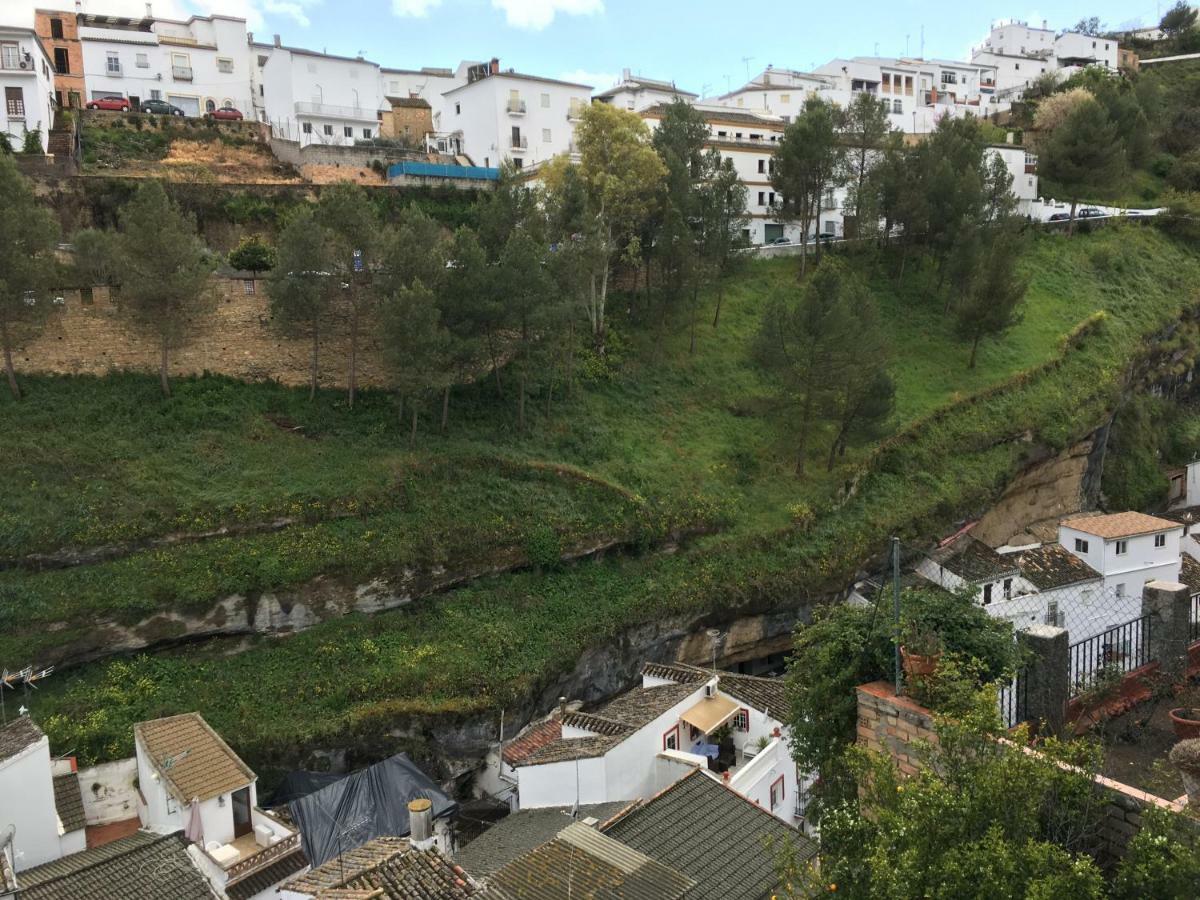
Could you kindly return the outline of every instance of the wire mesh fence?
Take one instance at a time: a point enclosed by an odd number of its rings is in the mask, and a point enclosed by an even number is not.
[[[1143,615],[1129,621],[1118,624],[1098,634],[1070,644],[1069,654],[1071,671],[1070,688],[1071,696],[1076,696],[1094,687],[1108,676],[1126,673],[1154,661],[1151,654],[1151,616]]]

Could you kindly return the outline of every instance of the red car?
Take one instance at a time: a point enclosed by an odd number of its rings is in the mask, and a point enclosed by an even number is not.
[[[102,110],[128,112],[131,108],[128,99],[119,96],[117,97],[110,97],[96,98],[86,104],[86,108],[90,110]]]
[[[208,113],[208,117],[217,120],[243,120],[243,114],[237,109],[230,107],[222,107]]]

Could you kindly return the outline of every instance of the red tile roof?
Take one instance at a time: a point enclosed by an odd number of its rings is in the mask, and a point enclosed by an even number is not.
[[[504,745],[503,750],[503,760],[511,766],[517,766],[538,750],[562,737],[562,722],[556,717],[552,717],[533,726],[518,738]]]

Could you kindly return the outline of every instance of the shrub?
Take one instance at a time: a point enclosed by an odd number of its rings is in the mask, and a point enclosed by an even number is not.
[[[43,149],[41,139],[41,133],[40,129],[33,129],[25,132],[23,140],[22,152],[28,154],[43,154]]]
[[[9,135],[5,132],[0,132],[0,154],[13,154],[13,149]]]
[[[242,239],[238,246],[229,253],[228,262],[234,269],[256,272],[267,271],[275,266],[275,253],[274,248],[265,242],[260,236],[254,235]]]

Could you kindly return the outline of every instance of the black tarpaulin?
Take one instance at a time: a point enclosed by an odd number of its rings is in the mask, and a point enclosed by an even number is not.
[[[293,819],[301,831],[303,848],[312,866],[318,866],[378,836],[407,836],[410,832],[408,801],[421,798],[430,799],[435,820],[457,814],[459,805],[448,796],[402,752],[384,761],[354,773],[291,802],[289,808]]]
[[[267,806],[268,809],[287,805],[307,795],[345,778],[344,774],[325,773],[297,770],[288,773],[273,794]]]

